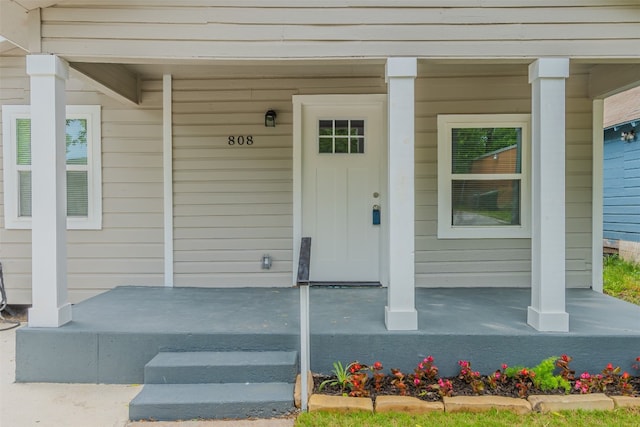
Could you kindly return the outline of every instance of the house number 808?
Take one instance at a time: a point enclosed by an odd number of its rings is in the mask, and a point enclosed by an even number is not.
[[[245,136],[241,135],[239,136],[228,136],[228,145],[253,145],[253,136],[251,135]]]

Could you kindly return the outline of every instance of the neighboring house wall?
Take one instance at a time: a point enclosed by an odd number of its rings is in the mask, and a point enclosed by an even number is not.
[[[513,171],[518,157],[518,151],[516,145],[511,148],[506,148],[486,155],[481,158],[474,160],[470,172],[486,174],[495,173],[509,173]],[[507,182],[502,184],[490,183],[479,181],[472,184],[475,184],[471,190],[475,195],[491,191],[497,190],[497,194],[490,202],[492,210],[508,206],[512,203],[514,192],[513,183]]]
[[[640,211],[637,207],[640,203],[640,137],[638,133],[640,122],[640,116],[634,126],[630,123],[624,124],[606,129],[604,135],[604,213],[603,236],[608,243],[618,248],[620,255],[626,259],[631,259],[640,262]],[[635,131],[636,135],[634,139],[627,141],[621,141],[622,132]]]
[[[162,283],[163,277],[162,154],[162,128],[161,91],[156,90],[153,82],[144,82],[143,104],[137,108],[127,107],[94,90],[72,75],[67,82],[67,104],[100,104],[102,108],[102,162],[103,230],[69,230],[68,235],[68,279],[71,301],[76,302],[118,285],[157,285]],[[4,198],[0,193],[0,255],[9,302],[16,304],[29,304],[31,299],[31,230],[9,230],[4,228]],[[25,70],[25,56],[17,52],[16,56],[0,56],[0,104],[30,104],[30,82]]]
[[[536,0],[516,0],[505,2],[396,1],[388,3],[335,1],[314,3],[282,0],[266,2],[242,1],[215,2],[215,6],[135,7],[124,2],[107,8],[86,3],[79,7],[65,6],[42,9],[42,49],[46,52],[56,52],[79,59],[101,55],[126,58],[316,58],[405,56],[482,58],[565,56],[580,57],[616,56],[627,57],[637,50],[638,26],[640,15],[636,0],[593,1],[589,0],[542,1]]]

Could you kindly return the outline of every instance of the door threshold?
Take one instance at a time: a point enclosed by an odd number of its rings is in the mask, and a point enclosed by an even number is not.
[[[315,281],[311,281],[309,284],[314,287],[340,288],[377,288],[382,287],[381,282],[339,282],[333,281],[329,282]]]

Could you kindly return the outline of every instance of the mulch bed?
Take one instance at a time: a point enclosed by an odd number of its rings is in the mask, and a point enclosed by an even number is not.
[[[488,376],[482,376],[481,379],[485,384],[484,390],[479,394],[474,392],[470,384],[456,377],[442,378],[450,381],[453,387],[452,396],[463,396],[488,395],[520,398],[519,390],[516,386],[516,380],[508,379],[491,389],[487,384]],[[441,401],[442,397],[437,391],[430,388],[431,383],[420,387],[415,387],[410,381],[406,381],[405,395],[415,397],[427,401]],[[388,374],[381,382],[380,387],[377,391],[371,379],[367,383],[365,388],[368,395],[374,399],[379,395],[401,395],[401,391],[391,383],[392,377]],[[350,390],[343,390],[338,386],[325,385],[319,392],[320,384],[326,380],[334,380],[336,376],[314,375],[314,393],[330,395],[348,395]],[[562,395],[566,394],[564,389],[542,390],[533,386],[528,390],[527,395]],[[610,396],[623,395],[619,385],[611,384],[606,387],[605,394]],[[634,395],[640,396],[640,377],[636,376],[629,379],[634,389]],[[570,394],[580,394],[579,390],[575,389],[575,381],[572,381]]]

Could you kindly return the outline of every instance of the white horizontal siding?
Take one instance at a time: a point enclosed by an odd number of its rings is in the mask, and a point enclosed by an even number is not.
[[[220,41],[128,40],[118,41],[97,39],[93,40],[81,39],[62,40],[58,39],[48,39],[42,44],[47,50],[58,53],[76,61],[98,60],[105,57],[127,62],[147,62],[158,58],[167,59],[199,58],[203,56],[214,59],[287,59],[348,58],[368,57],[373,58],[395,56],[439,58],[534,58],[550,56],[557,56],[574,58],[637,59],[636,52],[640,43],[637,39],[620,39],[577,40],[538,40],[526,41],[516,40],[460,41],[456,42],[444,40],[388,42],[370,41],[312,42],[238,42]],[[117,26],[112,30],[118,32]]]
[[[554,0],[448,0],[446,4],[450,7],[518,7],[536,5],[540,7],[586,6],[602,6],[602,0],[565,0],[560,4]],[[224,7],[238,7],[285,8],[291,7],[300,8],[318,8],[318,3],[314,0],[271,0],[267,3],[263,0],[180,0],[180,6],[199,7],[211,6]],[[386,3],[378,0],[323,0],[322,4],[326,7],[381,7]],[[443,6],[443,0],[394,0],[393,6],[398,8],[425,7]],[[127,0],[127,4],[134,7],[141,7],[156,6],[171,7],[176,5],[176,0]],[[42,6],[43,0],[21,0],[20,4],[29,9]],[[111,0],[92,0],[91,4],[99,6],[112,6],[115,2]],[[635,0],[619,0],[614,3],[620,5],[636,5]],[[86,1],[78,0],[75,4],[86,4]],[[73,1],[67,0],[63,4],[73,4]]]
[[[268,79],[270,87],[281,88],[282,96],[276,94],[272,103],[261,103],[257,109],[253,103],[234,99],[232,86],[241,94],[258,93],[265,87],[265,80],[257,79],[216,79],[175,80],[174,107],[174,174],[176,283],[180,285],[221,286],[247,285],[249,280],[256,280],[255,285],[281,285],[289,283],[292,253],[291,242],[291,122],[290,102],[278,101],[295,93],[305,93],[309,86],[318,86],[314,79]],[[436,115],[440,113],[529,113],[531,106],[526,66],[478,66],[466,76],[461,75],[460,68],[427,64],[416,84],[416,273],[418,286],[530,286],[530,239],[437,240]],[[591,197],[590,102],[586,97],[587,78],[584,67],[575,67],[574,73],[568,82],[567,143],[567,274],[569,286],[588,286],[590,279],[590,213]],[[327,93],[351,92],[353,87],[370,88],[378,82],[378,93],[384,89],[381,77],[363,77],[367,85],[357,85],[358,79],[334,79],[335,86],[325,85]],[[243,134],[245,129],[255,133],[255,147],[229,147],[226,143],[227,132]],[[262,125],[263,112],[275,105],[278,112],[278,128],[266,130]],[[264,252],[274,256],[274,268],[270,271],[260,270],[259,259]]]
[[[474,286],[508,286],[529,287],[531,280],[530,239],[437,239],[437,147],[436,120],[437,114],[466,114],[529,113],[531,109],[531,88],[528,83],[527,66],[478,66],[477,72],[467,68],[468,77],[451,77],[447,66],[435,66],[416,81],[416,256],[416,285],[429,287]],[[587,76],[583,67],[573,67],[571,76],[567,82],[567,191],[567,234],[566,238],[567,256],[567,285],[571,287],[590,287],[591,251],[591,103],[587,97]]]
[[[31,231],[19,230],[5,230],[4,225],[4,175],[0,174],[1,186],[0,191],[0,260],[3,266],[4,282],[7,289],[7,296],[10,303],[14,301],[25,303],[30,301],[31,271],[30,264],[25,270],[24,265],[31,262]],[[27,104],[29,99],[29,81],[25,77],[25,60],[24,55],[18,56],[0,56],[0,105],[13,104]],[[24,295],[16,296],[16,291],[23,291]],[[0,145],[2,141],[1,135],[3,131],[0,123]],[[0,157],[3,157],[3,150],[0,150]],[[24,296],[27,300],[21,300]]]
[[[123,27],[123,31],[112,33],[113,25],[109,23],[81,23],[70,26],[58,24],[45,27],[42,36],[52,40],[60,37],[83,38],[90,33],[92,38],[117,40],[126,39],[185,40],[214,41],[224,40],[235,41],[308,41],[330,41],[334,42],[359,40],[374,41],[419,41],[430,40],[453,41],[476,41],[480,32],[486,40],[555,40],[573,38],[587,40],[631,38],[637,38],[637,22],[621,22],[618,14],[610,20],[619,24],[616,32],[609,32],[612,24],[600,22],[576,23],[570,26],[567,22],[545,23],[532,23],[525,25],[521,22],[495,23],[488,28],[483,28],[485,23],[473,23],[463,26],[458,23],[443,24],[436,21],[430,24],[425,24],[421,21],[409,19],[406,24],[377,24],[363,25],[353,22],[336,25],[329,31],[318,23],[310,27],[304,26],[298,23],[265,22],[279,25],[264,25],[259,17],[254,25],[235,22],[226,24],[212,23],[183,24],[171,23],[172,34],[163,33],[167,24],[149,23],[139,23],[134,26]]]
[[[358,4],[349,1],[337,6],[324,3],[299,7],[302,2],[291,2],[280,7],[271,7],[263,2],[252,5],[236,2],[232,7],[210,3],[197,7],[184,2],[174,2],[168,7],[152,2],[146,7],[126,7],[122,5],[111,5],[107,8],[99,5],[65,6],[46,8],[42,11],[44,20],[75,23],[96,22],[198,24],[216,23],[221,24],[243,24],[304,25],[337,24],[341,25],[356,24],[422,24],[426,23],[441,24],[456,24],[564,22],[629,22],[632,18],[627,13],[638,5],[632,0],[590,2],[578,1],[560,5],[543,4],[536,0],[505,2],[491,5],[486,3],[480,6],[476,0],[455,4],[448,0],[425,2],[414,2],[413,7],[394,0],[384,3],[372,1]]]
[[[291,286],[293,252],[292,243],[293,206],[292,111],[291,96],[300,93],[384,93],[385,88],[380,66],[368,70],[370,75],[323,78],[272,77],[264,78],[205,78],[181,79],[175,75],[173,81],[174,187],[174,229],[175,285],[182,286]],[[228,136],[253,136],[254,145],[228,145]],[[277,110],[277,127],[264,128],[264,114],[269,109]],[[271,254],[274,264],[270,270],[262,270],[260,261],[263,254]],[[238,67],[237,74],[243,74],[242,67]]]
[[[95,3],[76,6],[71,4],[42,9],[43,50],[79,59],[100,57],[148,59],[157,58],[329,58],[406,56],[433,57],[531,57],[557,55],[576,57],[637,57],[640,36],[637,30],[640,19],[640,8],[635,0],[561,2],[560,6],[547,1],[468,1],[454,2],[442,0],[423,2],[380,2],[376,1],[315,3],[301,2],[202,2],[171,2],[140,4],[110,4],[108,8]]]
[[[67,104],[102,104],[103,230],[72,230],[68,232],[68,283],[70,301],[76,302],[119,285],[161,285],[163,281],[163,251],[161,110],[158,104],[144,103],[138,108],[129,108],[91,89],[85,82],[71,78],[67,83]],[[4,228],[3,196],[0,192],[0,253],[9,302],[16,304],[29,304],[31,299],[31,234],[29,230],[8,230]],[[11,57],[2,56],[0,60],[0,104],[29,104],[29,79],[25,74],[25,56]]]
[[[315,93],[386,93],[382,65],[377,64],[361,75],[336,75],[330,78],[291,77],[243,78],[245,71],[241,65],[228,77],[206,77],[206,71],[193,78],[173,77],[174,237],[175,277],[176,286],[289,286],[291,278],[292,244],[292,94]],[[103,189],[104,229],[97,232],[69,232],[70,284],[73,300],[119,285],[161,285],[163,239],[160,80],[144,81],[143,106],[131,110],[72,80],[68,89],[75,103],[103,102]],[[526,239],[437,240],[437,171],[436,114],[529,113],[531,105],[526,65],[489,65],[461,66],[426,63],[416,83],[416,285],[420,286],[530,286],[530,241]],[[586,286],[590,283],[591,223],[591,102],[586,98],[587,68],[574,66],[567,87],[567,278],[569,286]],[[0,250],[10,293],[27,297],[30,283],[30,232],[1,229]],[[2,102],[28,103],[28,86],[25,81],[23,60],[1,60],[0,96],[14,97],[21,90],[21,99]],[[228,146],[227,136],[253,135],[254,146]],[[278,112],[278,127],[264,128],[264,112],[271,107]],[[260,270],[260,257],[269,252],[275,261],[272,270]]]

